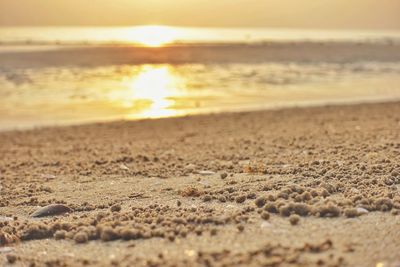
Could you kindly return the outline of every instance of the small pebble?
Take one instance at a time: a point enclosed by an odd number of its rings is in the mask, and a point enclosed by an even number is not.
[[[221,173],[220,176],[221,179],[225,179],[228,175],[227,173]]]
[[[300,220],[300,216],[296,214],[294,214],[290,216],[289,219],[289,220],[292,225],[296,225],[298,224]]]
[[[243,203],[246,199],[246,197],[247,196],[244,195],[236,197],[236,202],[239,203]]]
[[[255,202],[256,206],[260,208],[264,206],[266,202],[266,198],[264,197],[260,197],[256,199]]]
[[[270,214],[267,212],[262,212],[261,214],[261,218],[264,220],[268,220],[270,218]]]
[[[68,206],[61,204],[51,204],[44,207],[42,207],[37,210],[33,213],[30,215],[33,217],[42,217],[47,216],[58,215],[72,211]]]
[[[117,212],[121,211],[121,206],[118,204],[114,204],[116,205],[111,206],[110,210],[113,212]]]
[[[203,198],[203,201],[206,202],[213,200],[211,199],[213,198],[209,195],[205,195]]]
[[[102,229],[100,236],[101,240],[106,242],[118,239],[119,237],[115,230],[109,227]]]
[[[68,233],[64,230],[59,230],[55,232],[54,237],[57,240],[65,239],[67,234]]]
[[[222,196],[221,195],[218,199],[219,201],[223,203],[226,202],[226,197]]]
[[[257,195],[253,192],[249,193],[247,195],[248,200],[249,199],[256,199],[256,197]]]
[[[16,262],[17,260],[17,256],[14,254],[8,254],[7,253],[6,258],[8,262],[8,263],[12,264]]]
[[[88,242],[88,237],[86,233],[84,232],[77,232],[79,233],[75,234],[74,238],[75,242],[80,244]]]

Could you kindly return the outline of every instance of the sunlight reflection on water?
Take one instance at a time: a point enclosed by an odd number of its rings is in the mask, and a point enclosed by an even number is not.
[[[383,97],[393,99],[400,97],[399,81],[400,65],[387,63],[355,64],[288,64],[266,63],[264,64],[183,64],[177,65],[165,64],[124,65],[104,66],[91,68],[85,67],[66,67],[35,69],[14,69],[0,73],[0,128],[30,127],[34,125],[65,124],[122,119],[156,118],[213,112],[247,110],[315,103],[358,100],[378,100]]]
[[[164,65],[143,65],[137,74],[133,75],[131,79],[126,81],[126,86],[121,95],[119,101],[125,107],[134,109],[134,113],[127,117],[135,117],[139,116],[150,117],[158,117],[173,116],[177,114],[177,110],[170,109],[174,102],[173,97],[179,95],[181,90],[179,89],[183,82],[182,78],[172,73],[171,67]]]
[[[130,88],[132,94],[131,97],[132,100],[149,100],[150,104],[146,111],[142,113],[143,116],[150,117],[157,117],[172,116],[177,114],[176,110],[169,109],[174,103],[173,96],[179,95],[179,87],[182,83],[182,79],[181,79],[172,73],[170,67],[166,66],[157,66],[145,65],[136,77],[133,78]]]

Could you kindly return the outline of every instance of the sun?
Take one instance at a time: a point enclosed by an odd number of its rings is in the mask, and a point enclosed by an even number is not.
[[[154,25],[147,26],[143,26],[135,27],[132,31],[131,40],[142,45],[150,47],[159,47],[175,41],[177,36],[177,32],[174,28],[166,26]]]

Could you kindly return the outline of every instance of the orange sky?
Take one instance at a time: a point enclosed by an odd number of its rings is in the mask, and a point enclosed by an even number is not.
[[[103,26],[157,24],[184,26],[229,27],[279,27],[312,28],[363,29],[400,29],[400,0],[0,0],[0,25],[94,25]]]

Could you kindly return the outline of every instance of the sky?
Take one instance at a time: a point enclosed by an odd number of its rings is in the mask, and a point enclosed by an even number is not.
[[[400,0],[0,0],[0,26],[126,26],[155,24],[177,26],[210,27],[267,27],[329,29],[379,29],[400,30]]]

